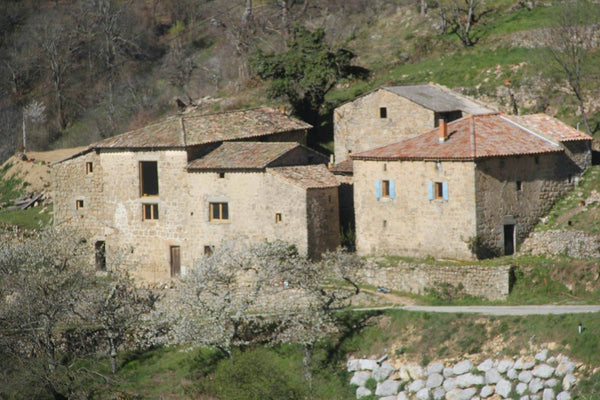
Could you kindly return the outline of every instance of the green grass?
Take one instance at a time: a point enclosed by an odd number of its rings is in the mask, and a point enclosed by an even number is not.
[[[22,229],[33,230],[39,230],[49,225],[52,218],[52,206],[42,208],[40,207],[34,207],[24,210],[0,210],[0,225],[10,225],[17,226]]]
[[[15,175],[8,177],[6,176],[13,165],[10,163],[6,163],[0,169],[0,204],[11,201],[19,197],[24,194],[25,189],[27,185],[19,176]]]

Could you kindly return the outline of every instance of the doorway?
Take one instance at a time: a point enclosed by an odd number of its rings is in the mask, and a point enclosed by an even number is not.
[[[504,255],[510,255],[514,254],[515,248],[515,224],[503,224],[504,238]]]
[[[170,246],[170,273],[171,277],[179,277],[180,275],[181,264],[180,263],[180,247],[178,246]]]

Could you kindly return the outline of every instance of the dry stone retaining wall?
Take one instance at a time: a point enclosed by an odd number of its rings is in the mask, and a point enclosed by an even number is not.
[[[529,253],[535,255],[553,255],[564,254],[576,258],[600,257],[600,235],[591,235],[582,231],[552,230],[545,231],[533,232],[525,241],[520,249],[520,253]]]
[[[504,299],[509,293],[509,284],[510,266],[447,266],[416,264],[400,261],[397,266],[389,267],[379,267],[372,259],[360,273],[359,282],[370,285],[400,291],[421,294],[428,288],[435,288],[442,283],[446,283],[456,287],[462,287],[466,294],[483,297],[492,300]]]
[[[347,362],[347,370],[354,373],[349,384],[356,385],[356,399],[372,395],[381,400],[431,400],[512,399],[516,392],[520,400],[571,400],[570,392],[577,381],[577,366],[565,356],[548,356],[548,350],[544,349],[534,356],[499,360],[488,359],[475,366],[469,359],[454,363],[433,362],[426,367],[415,365],[403,365],[395,369],[390,362],[379,363],[375,360],[365,359],[352,359]],[[376,380],[376,387],[372,391],[374,385],[368,384]]]

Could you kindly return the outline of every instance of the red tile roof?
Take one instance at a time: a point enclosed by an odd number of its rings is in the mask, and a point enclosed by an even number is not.
[[[592,138],[586,134],[569,126],[561,121],[545,114],[532,114],[534,115],[514,116],[506,116],[506,118],[510,119],[538,133],[548,135],[560,142],[587,140],[592,140]]]
[[[554,139],[545,137],[521,125],[501,114],[487,114],[489,115],[470,116],[448,123],[449,136],[445,142],[439,142],[439,128],[405,140],[372,150],[350,155],[353,160],[421,160],[425,159],[444,160],[470,160],[489,157],[506,156],[559,152],[564,150]],[[474,135],[471,134],[472,123],[474,128]],[[541,125],[540,130],[545,126]]]
[[[328,170],[326,166],[322,164],[312,165],[292,166],[268,168],[267,171],[283,178],[305,189],[314,188],[321,188],[336,187],[339,185],[334,175]]]
[[[153,148],[180,147],[231,140],[264,136],[276,133],[307,129],[311,128],[311,125],[268,107],[204,115],[190,115],[171,117],[145,127],[103,140],[91,145],[92,148]]]
[[[188,165],[188,169],[193,170],[216,169],[262,169],[268,166],[272,162],[293,149],[302,146],[298,143],[294,142],[223,142],[220,146],[206,155],[198,159],[191,161]]]
[[[348,159],[334,165],[329,168],[330,171],[334,173],[344,173],[349,174],[353,173],[353,163],[351,159]]]

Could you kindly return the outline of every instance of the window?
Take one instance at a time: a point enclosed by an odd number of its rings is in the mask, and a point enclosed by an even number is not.
[[[204,248],[204,254],[207,255],[211,255],[213,252],[213,246],[211,245],[205,245]]]
[[[282,214],[280,213],[276,213],[275,216],[275,223],[281,223],[282,221]]]
[[[516,191],[521,191],[522,189],[522,181],[516,181]]]
[[[382,183],[382,197],[386,197],[389,198],[390,196],[390,184],[389,180],[383,180]]]
[[[395,185],[394,180],[376,180],[376,198],[378,199],[382,198],[386,198],[395,199]]]
[[[181,268],[180,255],[180,246],[170,246],[170,275],[172,278],[175,277],[179,277],[180,275]]]
[[[383,228],[387,227],[387,220],[383,220],[382,223]]]
[[[142,161],[139,163],[140,185],[140,197],[153,196],[159,195],[157,161]]]
[[[84,208],[84,200],[76,200],[76,209],[79,210]]]
[[[228,221],[228,203],[209,203],[209,221]]]
[[[90,174],[93,173],[93,163],[91,162],[86,162],[86,174]]]
[[[155,220],[159,219],[158,204],[154,203],[150,203],[146,204],[142,204],[142,219],[145,220]]]
[[[444,195],[442,194],[444,193],[443,188],[443,183],[441,182],[435,182],[435,199],[443,199]]]
[[[379,110],[379,115],[381,119],[387,118],[387,108],[385,107],[380,107]]]
[[[385,162],[383,165],[383,171],[387,171],[387,165]]]
[[[429,181],[428,184],[428,200],[441,200],[448,201],[449,196],[448,189],[448,182],[433,182]]]
[[[223,172],[221,172],[218,174],[220,179],[225,178],[225,173]]]
[[[539,164],[539,156],[535,156],[534,159],[534,161],[536,165]]]
[[[106,269],[106,253],[105,242],[103,241],[97,241],[94,246],[95,250],[95,262],[96,270],[103,271],[107,270]]]

